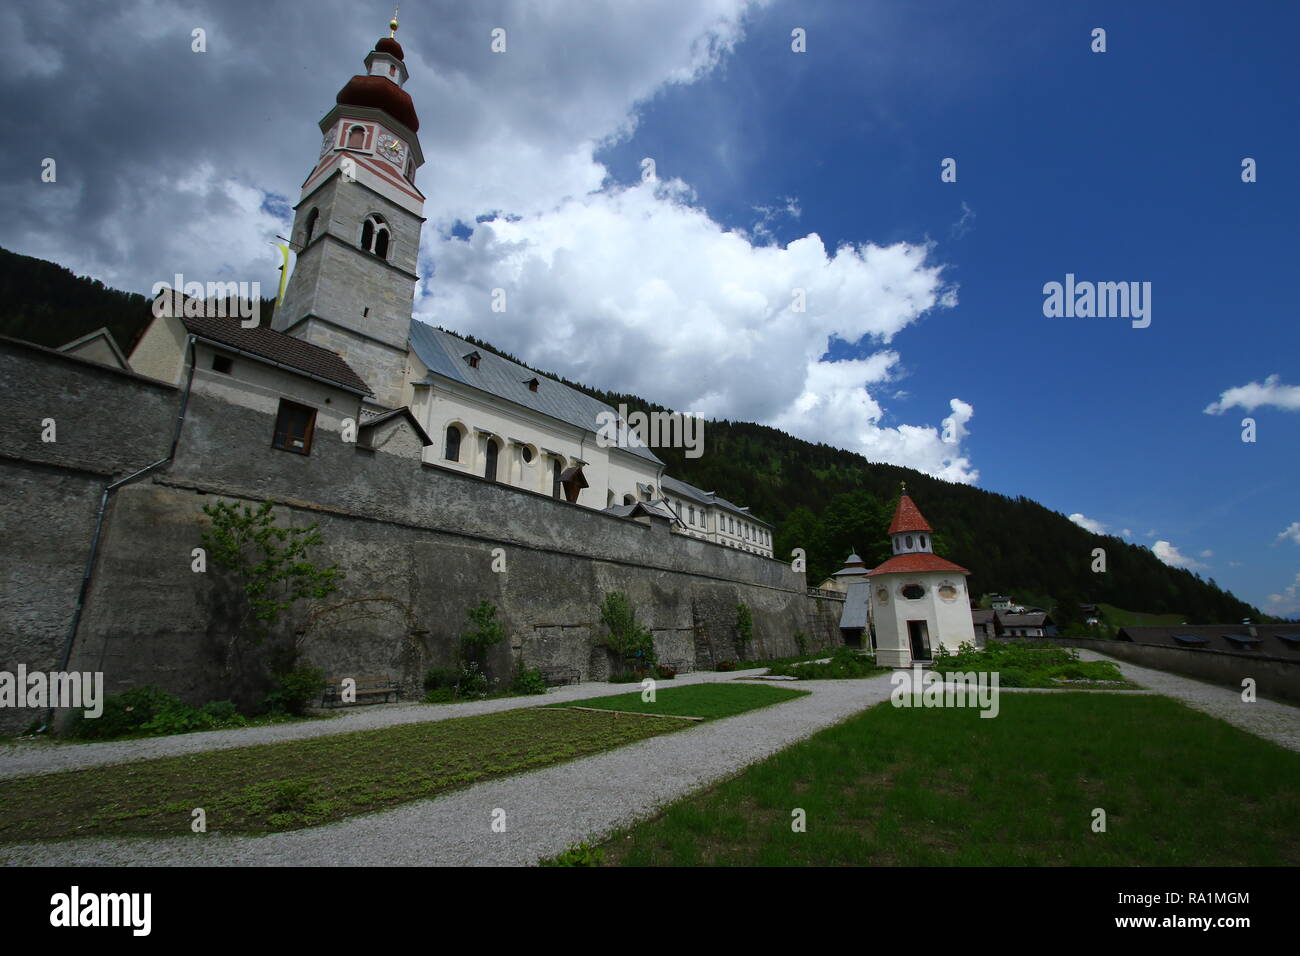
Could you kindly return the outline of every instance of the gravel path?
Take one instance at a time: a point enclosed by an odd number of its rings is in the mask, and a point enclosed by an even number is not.
[[[0,746],[0,779],[35,775],[131,761],[280,742],[517,709],[547,703],[621,694],[640,689],[639,685],[595,682],[570,685],[549,690],[545,697],[535,696],[503,698],[457,704],[429,705],[417,703],[373,705],[342,709],[331,719],[103,743],[69,744],[44,739],[26,740]],[[728,680],[764,673],[762,669],[724,673],[707,671],[684,674],[670,682],[660,682],[660,688]]]
[[[1115,659],[1089,650],[1079,650],[1082,660],[1111,660],[1119,666],[1124,676],[1158,693],[1178,700],[1195,709],[1294,751],[1300,751],[1300,707],[1261,698],[1250,704],[1242,700],[1240,690],[1216,685]]]
[[[489,781],[433,799],[316,828],[258,837],[213,835],[163,839],[97,839],[0,847],[0,862],[9,865],[255,865],[413,865],[527,865],[553,855],[582,840],[654,814],[656,810],[889,697],[889,674],[863,680],[799,682],[808,696],[526,774]],[[493,810],[505,810],[505,832],[492,832]]]

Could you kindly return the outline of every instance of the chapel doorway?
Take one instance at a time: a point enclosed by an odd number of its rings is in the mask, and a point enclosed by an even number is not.
[[[924,620],[909,620],[907,624],[912,661],[931,661],[931,653],[928,632],[928,623]]]

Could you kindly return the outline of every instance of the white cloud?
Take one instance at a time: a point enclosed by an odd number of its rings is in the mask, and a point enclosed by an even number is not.
[[[1125,528],[1120,532],[1124,538],[1132,538],[1133,534],[1130,528]]]
[[[1206,549],[1201,552],[1199,556],[1203,558],[1208,558],[1212,557],[1214,552],[1210,549]]]
[[[1288,539],[1300,545],[1300,520],[1293,523],[1279,534],[1275,543]]]
[[[1152,549],[1157,558],[1167,565],[1172,567],[1192,570],[1203,569],[1205,565],[1193,558],[1182,554],[1176,546],[1166,540],[1157,540]]]
[[[709,416],[762,421],[802,437],[856,450],[873,459],[911,466],[948,480],[974,482],[979,475],[962,449],[974,407],[954,397],[940,425],[892,424],[876,397],[900,372],[900,355],[884,348],[852,360],[821,362],[832,336],[869,350],[937,308],[955,305],[955,291],[946,285],[926,246],[898,243],[885,248],[869,243],[828,250],[815,232],[781,246],[754,244],[745,234],[727,230],[691,202],[691,189],[678,179],[616,186],[563,202],[545,214],[480,223],[468,239],[448,238],[435,249],[437,269],[417,307],[426,320],[502,343],[539,366],[599,387],[628,391],[679,409]],[[492,289],[506,289],[507,312],[490,311]]]
[[[1106,531],[1107,525],[1097,520],[1088,518],[1084,515],[1080,513],[1073,513],[1068,518],[1077,525],[1095,534],[1102,534]]]
[[[1221,393],[1220,399],[1204,408],[1203,413],[1218,415],[1233,407],[1240,407],[1249,412],[1259,407],[1273,406],[1283,410],[1294,411],[1300,410],[1300,386],[1279,385],[1279,376],[1275,374],[1267,377],[1263,383],[1252,382],[1246,385],[1230,388]]]
[[[1269,614],[1280,616],[1289,616],[1300,612],[1300,573],[1297,573],[1294,581],[1279,594],[1268,595],[1267,610]]]

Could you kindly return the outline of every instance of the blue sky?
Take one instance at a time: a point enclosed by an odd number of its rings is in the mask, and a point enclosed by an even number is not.
[[[959,304],[909,326],[895,338],[909,373],[889,411],[900,419],[933,419],[955,393],[976,407],[976,420],[964,447],[979,469],[981,487],[1032,497],[1067,514],[1081,513],[1146,546],[1166,539],[1220,583],[1261,606],[1296,580],[1300,547],[1277,536],[1300,517],[1300,413],[1272,408],[1256,409],[1257,442],[1241,442],[1242,408],[1204,415],[1223,390],[1279,373],[1284,384],[1300,382],[1299,189],[1293,163],[1300,152],[1300,84],[1294,57],[1300,21],[1295,3],[1107,4],[930,3],[861,7],[855,19],[839,3],[780,4],[758,15],[725,68],[689,87],[670,88],[643,111],[638,134],[604,156],[615,173],[635,177],[637,159],[649,154],[696,187],[700,202],[723,223],[745,227],[754,220],[752,206],[796,196],[801,215],[772,226],[779,242],[817,231],[830,247],[845,242],[933,241],[935,258],[958,287]],[[1044,318],[1042,286],[1069,273],[1097,281],[1142,280],[1152,282],[1152,325],[1142,330],[1119,318]],[[791,24],[806,26],[810,52],[775,70]],[[1240,162],[1247,155],[1258,160],[1258,182],[1241,183]],[[939,181],[942,158],[957,159],[957,183]],[[1091,29],[1107,30],[1107,53],[1091,52]],[[872,39],[882,32],[893,39],[886,49]]]
[[[416,181],[426,196],[415,316],[490,341],[543,369],[689,411],[757,422],[1007,494],[1023,494],[1193,567],[1269,612],[1300,616],[1300,338],[1295,277],[1300,253],[1296,47],[1300,8],[1294,1],[1069,3],[935,0],[575,0],[539,8],[532,0],[428,0],[403,12],[401,31],[425,160]],[[81,7],[75,31],[57,4],[0,9],[0,84],[16,148],[0,155],[0,244],[137,292],[173,276],[277,284],[277,240],[319,151],[319,121],[385,27],[392,10],[339,0],[192,0],[181,6],[131,1]],[[1042,287],[1070,273],[1082,281],[1152,283],[1152,325],[1135,330],[1125,318],[1045,318]],[[57,184],[38,181],[42,157],[59,159]],[[1258,182],[1241,182],[1242,158],[1258,161]],[[507,313],[490,310],[495,288],[509,290]],[[1256,419],[1257,442],[1239,440],[1245,415]],[[791,52],[792,29],[806,30],[807,53]],[[953,157],[958,181],[941,182],[940,162]],[[1106,29],[1106,53],[1090,50],[1095,27]],[[496,28],[508,33],[507,51],[489,48]],[[806,291],[807,312],[791,311],[792,292]],[[206,30],[207,50],[192,50],[194,28]],[[656,179],[641,181],[642,159],[654,159]]]

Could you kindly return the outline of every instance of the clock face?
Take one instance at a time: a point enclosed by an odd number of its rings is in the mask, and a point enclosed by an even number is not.
[[[404,159],[404,145],[400,140],[388,134],[384,134],[379,137],[377,144],[377,154],[400,167]]]
[[[319,156],[324,157],[336,144],[336,129],[332,129],[325,134],[322,142]]]

